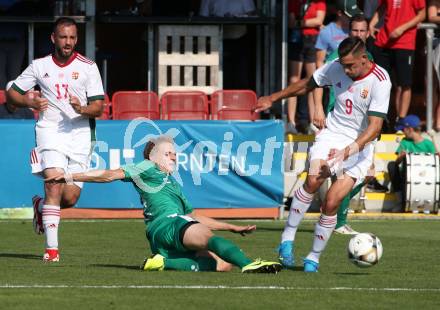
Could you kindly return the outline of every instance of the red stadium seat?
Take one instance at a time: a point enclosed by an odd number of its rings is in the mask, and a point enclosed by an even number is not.
[[[0,104],[4,104],[6,101],[6,95],[4,90],[0,90]]]
[[[163,94],[161,98],[161,106],[162,108],[161,119],[166,120],[209,120],[209,112],[208,99],[205,93],[198,91],[168,91]]]
[[[257,100],[256,94],[250,90],[221,90],[214,92],[211,96],[211,107],[212,119],[217,120],[254,120],[259,119],[259,114],[254,112],[253,112],[256,106]]]
[[[114,93],[112,97],[112,101],[113,119],[118,120],[126,120],[133,119],[137,117],[143,117],[151,119],[159,119],[160,115],[159,106],[159,102],[156,93],[148,91],[119,91]]]
[[[96,119],[103,120],[110,120],[111,118],[111,103],[108,95],[106,94],[105,93],[104,100],[104,109],[102,115],[98,118]]]

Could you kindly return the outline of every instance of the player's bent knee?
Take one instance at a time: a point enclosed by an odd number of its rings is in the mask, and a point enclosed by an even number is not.
[[[81,189],[75,185],[66,185],[64,188],[61,201],[61,207],[64,208],[69,208],[74,206],[77,202],[79,198],[81,193]]]
[[[307,192],[312,193],[316,192],[318,190],[322,183],[318,178],[314,176],[310,176],[309,178],[308,176],[305,186],[305,188]]]
[[[341,202],[341,200],[335,198],[330,196],[331,197],[327,196],[326,199],[322,212],[327,215],[332,215],[336,214],[338,208]]]
[[[55,183],[45,183],[45,187],[44,185],[45,191],[45,196],[47,197],[60,199],[63,191],[63,184]]]
[[[64,197],[63,195],[61,202],[61,208],[70,208],[74,206],[77,202],[79,198],[79,195],[70,195],[72,196]]]

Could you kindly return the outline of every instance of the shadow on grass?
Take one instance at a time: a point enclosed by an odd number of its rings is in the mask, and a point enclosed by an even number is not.
[[[13,253],[0,253],[0,258],[15,258],[28,259],[41,260],[42,258],[42,256],[40,255],[29,254]]]
[[[333,274],[337,275],[341,275],[344,276],[344,275],[349,276],[367,276],[371,274],[368,272],[338,272]]]
[[[257,230],[255,231],[276,231],[280,232],[280,235],[283,232],[284,228],[285,227],[281,228],[261,227],[257,225]],[[307,229],[301,228],[303,229],[298,229],[298,232],[306,232],[313,233],[314,231],[314,229],[313,228]]]
[[[286,269],[282,269],[282,271],[286,272],[287,271],[299,271],[303,272],[304,267],[302,266],[294,266],[296,267]]]
[[[95,267],[110,268],[119,268],[133,270],[140,270],[140,266],[133,266],[125,265],[107,264],[93,264],[89,266]]]

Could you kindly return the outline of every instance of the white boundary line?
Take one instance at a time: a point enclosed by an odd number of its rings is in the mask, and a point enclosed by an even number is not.
[[[192,290],[203,289],[208,290],[212,289],[235,290],[281,290],[304,291],[361,291],[384,292],[431,292],[438,293],[440,292],[440,288],[388,288],[348,287],[299,287],[277,286],[236,286],[214,285],[38,285],[40,284],[32,285],[24,285],[5,284],[0,285],[0,289],[63,289],[67,288],[68,289],[194,289]]]
[[[395,222],[400,221],[404,222],[411,221],[417,222],[424,221],[435,221],[440,220],[440,216],[435,216],[431,217],[427,216],[426,218],[385,218],[381,219],[365,218],[351,218],[349,222],[358,222],[362,223],[369,222],[380,222],[393,221]],[[135,222],[143,223],[145,219],[128,219],[122,218],[124,219],[60,219],[64,222],[77,223],[110,223],[115,222],[119,223],[126,222],[126,223]],[[225,221],[232,222],[252,222],[259,223],[257,222],[279,223],[283,223],[287,220],[259,219],[225,219]],[[33,219],[0,219],[0,223],[8,223],[31,222]],[[304,218],[303,221],[306,222],[317,222],[318,216],[315,218]]]

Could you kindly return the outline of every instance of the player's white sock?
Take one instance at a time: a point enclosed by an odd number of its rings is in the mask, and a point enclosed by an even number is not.
[[[319,219],[320,220],[316,223],[315,227],[313,243],[312,250],[308,255],[306,259],[312,260],[319,263],[319,258],[321,254],[324,250],[336,225],[337,219],[337,215],[329,216],[322,214]]]
[[[48,205],[44,204],[42,210],[42,217],[46,238],[46,249],[58,249],[58,227],[60,220],[60,206]]]
[[[295,239],[295,235],[300,222],[303,218],[305,213],[310,206],[313,199],[314,194],[310,194],[306,192],[303,186],[302,186],[296,190],[292,201],[288,217],[282,236],[281,242],[288,241],[292,241]]]

